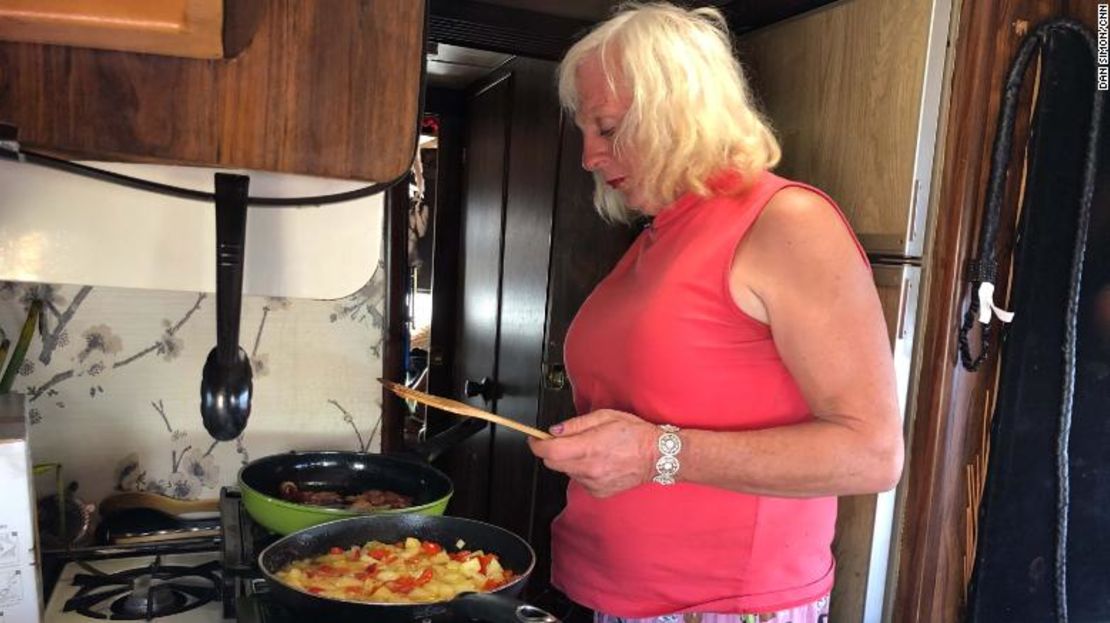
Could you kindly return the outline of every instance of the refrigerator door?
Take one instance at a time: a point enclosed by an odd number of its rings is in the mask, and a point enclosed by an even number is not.
[[[865,248],[873,254],[917,257],[923,252],[937,132],[942,109],[952,0],[852,0],[830,4],[792,19],[752,31],[739,38],[740,53],[750,70],[754,87],[783,144],[783,160],[776,172],[817,186],[837,200]]]
[[[31,460],[28,439],[30,425],[27,419],[23,394],[0,394],[0,488],[4,493],[4,501],[0,506],[0,622],[39,621],[41,611],[41,595],[38,570],[39,564],[35,542],[35,515]]]
[[[882,619],[895,513],[895,490],[878,494],[839,497],[837,525],[833,548],[837,563],[837,577],[831,600],[830,620],[837,621],[877,623]],[[920,284],[920,267],[908,264],[873,264],[872,269],[893,349],[899,403],[902,407],[904,420],[909,387],[916,309]]]

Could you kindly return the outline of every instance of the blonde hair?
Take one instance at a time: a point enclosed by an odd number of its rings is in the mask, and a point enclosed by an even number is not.
[[[720,12],[712,7],[688,10],[661,2],[645,3],[633,2],[622,5],[614,16],[596,27],[567,51],[558,71],[558,88],[561,104],[573,115],[579,106],[575,72],[582,62],[597,52],[609,86],[615,89],[618,74],[631,90],[631,105],[614,136],[614,152],[633,151],[641,168],[638,180],[646,197],[655,204],[665,205],[687,191],[708,195],[707,179],[714,173],[730,167],[747,177],[776,166],[782,152],[767,121],[755,108],[739,62],[733,55],[726,21]],[[607,221],[628,222],[634,214],[617,191],[608,187],[596,173],[594,206]],[[613,59],[620,63],[614,72]]]

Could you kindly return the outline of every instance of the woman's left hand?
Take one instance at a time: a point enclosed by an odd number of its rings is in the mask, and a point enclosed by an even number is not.
[[[659,432],[657,427],[630,413],[607,409],[601,409],[566,421],[551,428],[555,439],[541,440],[530,438],[528,442],[533,452],[548,468],[565,473],[596,497],[608,497],[649,481],[654,473],[655,447]]]

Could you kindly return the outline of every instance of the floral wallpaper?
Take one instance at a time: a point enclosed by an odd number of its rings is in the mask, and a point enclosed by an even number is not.
[[[32,459],[36,464],[61,463],[64,481],[77,481],[81,499],[94,502],[115,491],[153,491],[185,499],[217,497],[221,486],[234,483],[240,466],[253,458],[296,449],[377,450],[381,393],[375,379],[380,376],[384,295],[384,271],[380,265],[368,284],[343,300],[325,301],[248,297],[243,300],[240,343],[250,355],[255,380],[252,412],[245,432],[234,441],[216,442],[205,432],[199,411],[199,385],[204,362],[215,341],[215,298],[213,294],[0,282],[0,331],[15,343],[33,300],[43,303],[35,336],[17,375],[12,391],[24,393],[29,418]],[[50,477],[35,481],[39,497],[54,492]]]

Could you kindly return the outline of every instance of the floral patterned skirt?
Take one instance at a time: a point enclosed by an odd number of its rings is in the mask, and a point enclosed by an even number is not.
[[[829,596],[827,595],[816,601],[789,609],[773,612],[754,614],[685,613],[643,618],[624,618],[598,612],[594,614],[594,623],[829,623]]]

